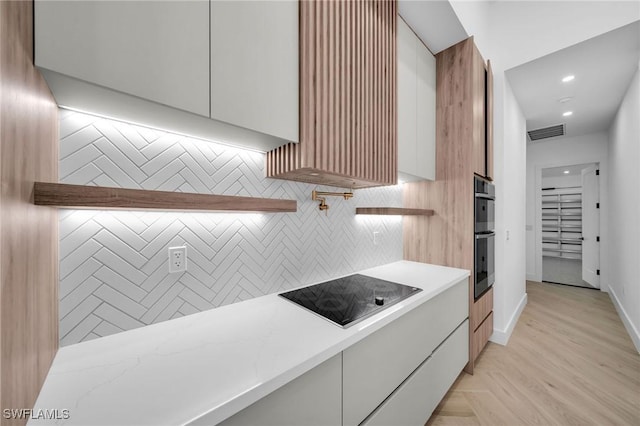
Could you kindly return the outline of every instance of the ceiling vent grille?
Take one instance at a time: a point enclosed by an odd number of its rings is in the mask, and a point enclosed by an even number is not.
[[[565,135],[565,123],[544,128],[528,131],[528,134],[531,141],[533,141]]]

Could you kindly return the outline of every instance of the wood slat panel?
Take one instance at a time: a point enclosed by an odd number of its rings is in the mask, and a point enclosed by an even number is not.
[[[70,208],[107,209],[138,209],[216,211],[288,212],[297,212],[297,202],[293,200],[218,195],[118,188],[35,182],[34,187],[34,204],[39,205]]]
[[[33,182],[37,180],[58,181],[58,108],[44,80],[33,65],[33,1],[1,1],[0,6],[0,275],[0,409],[27,409],[33,406],[58,347],[58,224],[57,209],[32,205]],[[27,419],[5,419],[3,415],[0,419],[1,425],[24,425]]]
[[[470,330],[475,331],[489,314],[493,309],[493,287],[492,287],[470,306]]]
[[[473,343],[471,353],[472,359],[475,361],[482,350],[486,345],[490,337],[493,332],[493,312],[491,312],[485,319],[479,327],[474,331],[472,335],[472,339]]]
[[[356,188],[395,184],[397,179],[396,90],[395,78],[396,58],[396,24],[397,0],[334,0],[300,1],[300,56],[301,132],[299,144],[288,144],[267,154],[267,176],[335,186]]]
[[[433,210],[425,209],[412,209],[402,208],[380,207],[373,207],[369,208],[365,207],[357,207],[356,210],[356,214],[365,215],[392,215],[415,216],[431,216],[435,215]]]

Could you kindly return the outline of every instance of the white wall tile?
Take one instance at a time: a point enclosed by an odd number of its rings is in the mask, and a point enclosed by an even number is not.
[[[86,211],[62,210],[60,216],[60,345],[66,345],[186,315],[259,296],[317,282],[402,258],[402,221],[396,217],[355,217],[356,206],[402,206],[401,187],[391,187],[357,190],[352,200],[329,199],[330,209],[326,216],[309,197],[315,185],[265,178],[265,158],[262,154],[61,109],[60,120],[60,181],[65,183],[293,199],[298,201],[298,212],[274,214],[145,212],[133,211]],[[188,270],[181,274],[168,274],[168,246],[188,246]],[[373,230],[380,232],[381,242],[374,247],[372,237]]]

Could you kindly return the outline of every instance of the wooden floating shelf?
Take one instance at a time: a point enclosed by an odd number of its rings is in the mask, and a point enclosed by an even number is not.
[[[422,209],[400,208],[383,207],[377,208],[379,207],[367,208],[360,207],[356,208],[356,215],[392,215],[415,216],[430,216],[434,215],[434,211],[430,209]]]
[[[202,194],[148,190],[90,186],[55,183],[34,182],[34,204],[64,208],[83,209],[158,210],[173,211],[224,211],[247,212],[297,212],[297,204],[295,200],[246,197],[208,194]]]

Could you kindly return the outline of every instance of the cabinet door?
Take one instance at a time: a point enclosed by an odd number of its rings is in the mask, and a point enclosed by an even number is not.
[[[399,15],[398,18],[398,168],[401,178],[406,181],[412,181],[422,179],[435,180],[435,157],[436,153],[435,132],[436,100],[435,58]]]
[[[486,139],[486,178],[493,180],[494,173],[493,158],[493,83],[493,76],[492,72],[491,61],[487,59],[486,82]]]
[[[35,61],[37,66],[92,83],[176,108],[205,116],[209,116],[209,1],[36,1],[35,6]]]
[[[481,176],[486,176],[486,111],[485,104],[486,82],[486,73],[484,61],[477,47],[473,43],[472,56],[472,72],[471,76],[472,92],[472,100],[473,98],[472,109],[473,119],[472,136],[473,164],[474,168],[473,172]]]
[[[397,38],[398,72],[398,154],[398,170],[402,173],[414,175],[418,172],[417,165],[416,149],[417,125],[416,121],[417,91],[417,81],[416,77],[417,69],[416,44],[417,38],[408,25],[398,16]]]
[[[358,425],[404,381],[433,351],[449,334],[468,317],[468,279],[464,279],[452,287],[364,339],[343,352],[343,426]]]
[[[453,334],[448,337],[429,359],[422,364],[363,424],[367,426],[416,426],[425,424],[438,404],[452,385],[462,370],[468,359],[469,332],[468,321],[464,321]]]
[[[417,83],[416,92],[417,96],[416,121],[416,152],[417,166],[416,175],[425,179],[431,180],[435,180],[436,142],[436,69],[435,58],[421,41],[417,39],[416,46],[416,56],[417,60],[416,79]]]
[[[298,122],[299,88],[298,1],[211,1],[211,118],[295,142],[299,140]]]
[[[341,421],[341,407],[342,403],[341,386],[341,354],[338,354],[313,369],[224,421],[219,425],[230,426],[245,426],[249,425],[278,426],[339,425]],[[205,415],[190,425],[207,425],[211,424]]]

